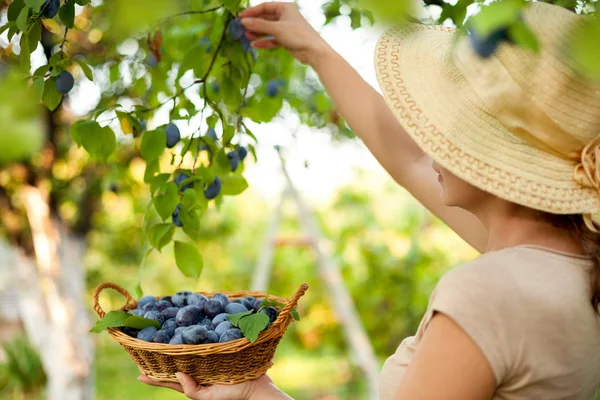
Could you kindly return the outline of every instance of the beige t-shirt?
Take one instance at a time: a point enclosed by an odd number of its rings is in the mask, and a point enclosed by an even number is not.
[[[428,308],[415,336],[405,339],[394,354],[385,362],[380,379],[381,400],[393,400],[404,373],[414,354],[434,312],[442,312],[458,323],[480,348],[492,366],[496,379],[497,387],[493,400],[556,400],[591,400],[600,382],[600,318],[594,311],[590,302],[590,271],[593,263],[588,259],[533,246],[519,246],[486,254],[467,264],[453,269],[441,279],[431,297]]]

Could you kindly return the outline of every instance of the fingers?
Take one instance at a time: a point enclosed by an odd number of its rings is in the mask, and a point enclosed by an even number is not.
[[[272,39],[260,39],[252,42],[252,46],[255,48],[264,49],[271,49],[275,48],[280,47],[276,40]]]
[[[240,18],[261,17],[265,14],[272,14],[279,15],[283,9],[288,4],[277,2],[264,2],[257,6],[248,8],[240,14]]]
[[[162,382],[154,381],[147,376],[145,375],[140,375],[138,378],[139,381],[143,383],[147,384],[151,386],[162,387],[169,388],[177,391],[181,393],[185,393],[181,385],[177,383],[169,382]]]
[[[193,378],[185,374],[179,372],[175,374],[181,385],[184,394],[188,397],[193,399],[198,393],[202,387],[195,382]]]
[[[279,30],[279,23],[276,21],[272,21],[264,19],[258,18],[242,18],[241,21],[243,26],[249,31],[256,34],[271,35],[275,35]]]

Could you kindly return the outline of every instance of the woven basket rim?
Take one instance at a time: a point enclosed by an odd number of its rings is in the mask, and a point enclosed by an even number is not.
[[[108,333],[122,346],[126,345],[134,349],[174,356],[221,354],[233,353],[262,343],[283,336],[289,325],[294,321],[290,313],[291,309],[297,305],[298,300],[309,287],[304,283],[290,299],[260,291],[232,291],[192,292],[210,296],[217,293],[222,293],[233,299],[251,296],[258,298],[267,298],[275,300],[284,304],[277,318],[267,330],[261,332],[254,344],[246,337],[229,342],[192,345],[175,345],[160,343],[153,343],[134,338],[126,334],[119,328],[107,328]],[[113,283],[108,282],[98,286],[94,294],[94,308],[99,315],[104,312],[98,304],[99,293],[105,288],[115,289],[126,297],[127,303],[118,310],[124,311],[134,309],[138,302],[123,288]],[[152,296],[158,299],[165,296]]]

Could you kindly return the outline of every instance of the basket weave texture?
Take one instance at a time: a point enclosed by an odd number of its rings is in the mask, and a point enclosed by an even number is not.
[[[141,373],[156,381],[178,382],[175,373],[182,372],[194,378],[198,384],[206,385],[217,384],[232,385],[255,379],[265,374],[273,364],[272,360],[279,342],[293,319],[291,312],[308,288],[308,284],[302,284],[290,300],[263,292],[244,291],[222,292],[233,300],[252,295],[258,299],[267,297],[285,304],[278,317],[267,330],[263,331],[253,344],[246,338],[223,343],[196,345],[177,345],[150,343],[131,337],[117,328],[109,328],[108,332],[129,354],[138,367]],[[114,283],[107,282],[99,285],[93,293],[93,308],[102,319],[105,315],[99,303],[99,295],[105,288],[113,289],[126,297],[126,304],[119,310],[131,310],[137,307],[137,301],[122,287]],[[209,298],[217,292],[198,292]]]

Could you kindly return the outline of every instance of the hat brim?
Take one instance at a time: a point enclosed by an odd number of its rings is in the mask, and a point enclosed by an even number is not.
[[[458,40],[467,40],[455,28],[408,23],[384,33],[377,44],[375,62],[377,77],[387,103],[403,127],[421,149],[440,165],[468,183],[498,197],[514,203],[535,209],[556,214],[600,213],[600,197],[595,189],[583,187],[573,179],[574,163],[539,150],[510,132],[500,121],[490,114],[454,63],[452,53]]]

